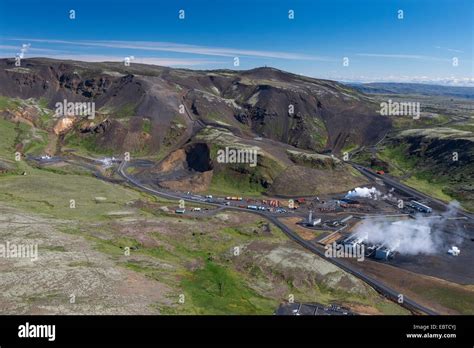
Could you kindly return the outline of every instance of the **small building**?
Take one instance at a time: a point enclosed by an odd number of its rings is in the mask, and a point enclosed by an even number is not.
[[[432,208],[419,202],[413,200],[410,202],[412,207],[421,212],[426,213],[432,213]]]
[[[379,260],[388,260],[388,259],[391,255],[391,250],[383,246],[376,249],[374,257]]]
[[[360,204],[360,202],[356,200],[347,198],[344,198],[339,200],[339,202],[345,203],[348,204]]]
[[[321,223],[321,218],[313,218],[313,212],[311,211],[309,211],[308,217],[306,221],[304,221],[304,224],[307,226],[313,227]]]
[[[308,222],[308,226],[315,226],[321,224],[321,220],[322,222],[321,218],[316,218],[318,219],[313,219],[309,224]]]

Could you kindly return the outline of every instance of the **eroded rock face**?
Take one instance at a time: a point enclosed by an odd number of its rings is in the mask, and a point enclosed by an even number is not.
[[[210,150],[208,145],[204,143],[195,143],[187,146],[185,151],[186,155],[186,161],[187,167],[191,170],[199,172],[206,172],[212,170],[213,166],[212,165],[212,161],[210,157]]]
[[[58,135],[62,134],[70,130],[73,126],[75,121],[75,117],[63,117],[58,120],[53,129],[54,133]]]
[[[2,112],[2,116],[7,119],[13,122],[22,122],[26,123],[30,125],[35,125],[37,122],[39,117],[39,113],[38,109],[32,106],[28,105],[29,106],[21,106],[17,108],[7,109]]]
[[[201,126],[205,124],[224,124],[236,132],[249,133],[292,145],[299,148],[318,151],[327,150],[337,152],[349,144],[368,145],[376,143],[391,126],[390,118],[376,114],[376,107],[369,97],[337,82],[308,78],[270,68],[259,68],[246,71],[191,71],[136,64],[128,68],[119,63],[63,62],[51,59],[36,58],[23,60],[21,69],[14,66],[14,59],[0,59],[0,94],[12,97],[46,99],[50,108],[66,99],[70,102],[94,102],[96,110],[109,110],[112,116],[123,119],[133,117],[149,119],[153,126],[150,133],[152,151],[158,152],[162,146],[172,146],[187,141],[180,136],[168,137],[173,123],[177,121],[188,129],[193,129],[195,121]],[[110,142],[104,145],[110,149],[114,139],[104,138]],[[185,113],[177,111],[181,105],[185,107]]]
[[[176,190],[197,192],[201,192],[207,190],[211,182],[213,174],[213,164],[211,159],[209,146],[205,143],[192,143],[180,149],[171,152],[166,158],[145,174],[151,176],[153,182],[162,187]]]
[[[201,173],[213,170],[213,164],[211,159],[209,146],[205,143],[193,143],[172,152],[152,171],[157,174],[175,172],[179,170],[182,171],[197,172]]]
[[[175,190],[182,191],[201,192],[206,191],[211,183],[213,172],[211,171],[206,171],[208,172],[196,173],[180,180],[166,180],[160,182],[160,186],[170,189]]]
[[[105,133],[106,130],[110,127],[111,123],[111,121],[107,119],[105,119],[105,120],[97,124],[93,121],[84,123],[79,131],[82,133],[92,133],[96,134]]]

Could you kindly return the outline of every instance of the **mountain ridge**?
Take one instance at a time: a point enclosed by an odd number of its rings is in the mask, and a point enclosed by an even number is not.
[[[391,126],[390,119],[377,114],[376,105],[370,98],[342,84],[328,80],[320,80],[288,73],[274,68],[263,67],[244,71],[224,70],[197,70],[179,69],[132,63],[128,68],[120,63],[96,63],[38,58],[22,60],[22,68],[15,67],[13,59],[0,59],[0,94],[11,97],[46,99],[48,107],[53,108],[56,101],[94,101],[99,112],[116,119],[134,117],[149,119],[152,123],[151,141],[155,147],[161,147],[173,121],[182,124],[189,129],[197,121],[207,124],[218,122],[228,125],[248,136],[260,136],[292,145],[304,149],[316,151],[328,150],[338,152],[350,145],[368,145],[376,142],[380,137],[380,133]],[[184,105],[186,112],[179,113],[179,105]]]

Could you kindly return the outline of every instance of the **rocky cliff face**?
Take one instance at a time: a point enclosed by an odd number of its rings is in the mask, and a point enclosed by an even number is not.
[[[15,67],[12,59],[0,59],[0,94],[11,97],[45,99],[50,108],[66,99],[73,102],[93,101],[97,111],[112,119],[119,119],[126,132],[132,131],[135,118],[151,120],[149,147],[152,151],[158,151],[165,141],[169,143],[170,128],[177,123],[184,125],[187,131],[181,134],[183,138],[175,137],[175,143],[182,141],[207,124],[219,124],[240,135],[265,137],[301,148],[320,151],[327,150],[337,152],[350,145],[367,145],[376,142],[391,125],[390,119],[377,115],[371,99],[349,88],[335,82],[308,78],[269,68],[260,68],[247,71],[193,71],[135,64],[129,67],[119,63],[90,63],[69,61],[65,62],[40,58],[22,60],[22,67]],[[108,142],[107,137],[102,136],[102,141]]]
[[[419,178],[426,179],[440,187],[443,192],[462,202],[465,207],[474,210],[474,161],[474,137],[472,132],[448,128],[438,128],[434,129],[414,129],[401,132],[387,141],[387,146],[397,151],[406,161],[406,166],[410,175]]]
[[[464,131],[448,128],[439,128],[435,129],[418,129],[408,130],[401,132],[391,139],[391,144],[398,146],[405,146],[405,153],[413,159],[418,159],[419,165],[427,168],[436,167],[436,173],[439,175],[444,175],[449,173],[453,167],[457,167],[456,173],[469,171],[472,175],[474,166],[471,159],[474,158],[474,139],[472,132]]]

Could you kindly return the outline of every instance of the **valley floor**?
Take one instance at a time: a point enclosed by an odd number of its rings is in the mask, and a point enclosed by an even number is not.
[[[24,175],[0,175],[1,240],[19,244],[38,244],[38,260],[7,258],[0,258],[0,267],[2,271],[0,308],[4,314],[153,314],[270,314],[291,295],[301,302],[336,303],[368,313],[392,314],[407,313],[404,309],[385,299],[364,283],[288,240],[279,229],[254,215],[246,213],[221,213],[200,219],[177,216],[171,212],[177,203],[161,200],[118,185],[105,182],[87,175],[59,173],[33,168],[23,162]],[[70,199],[75,199],[76,208],[70,208]],[[240,249],[239,257],[234,255],[235,246]]]

